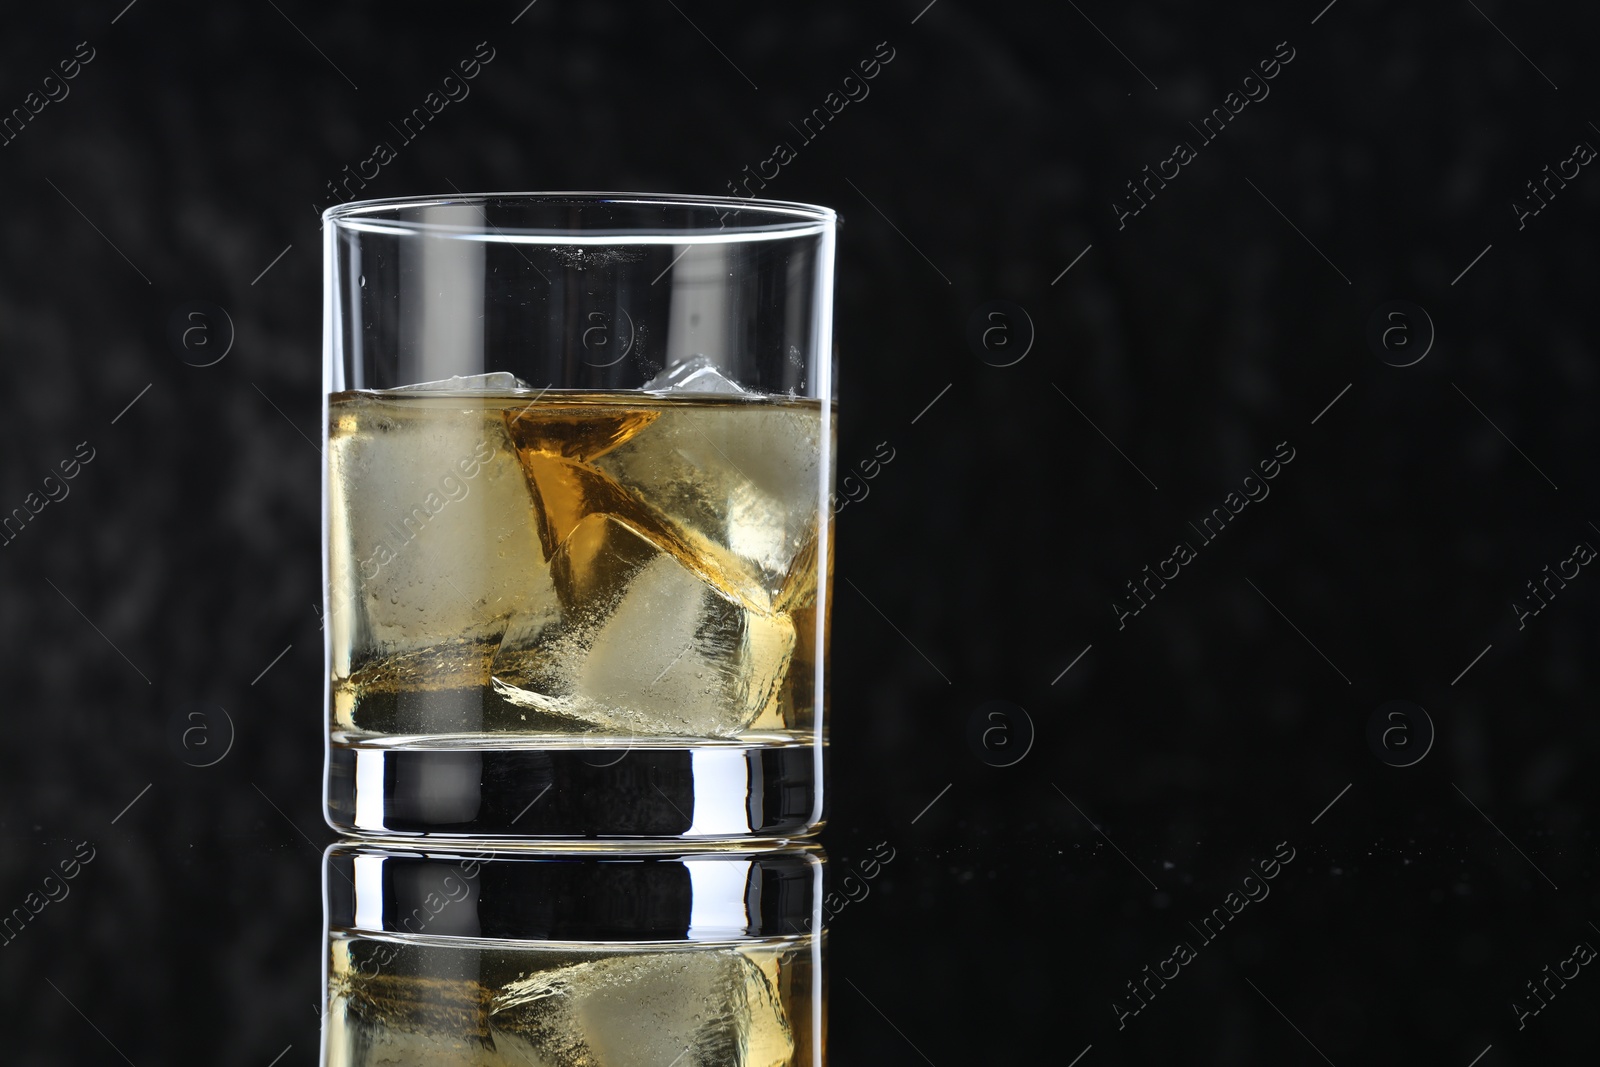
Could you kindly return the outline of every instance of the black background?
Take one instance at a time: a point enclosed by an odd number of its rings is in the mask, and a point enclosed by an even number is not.
[[[723,193],[885,40],[896,57],[762,193],[840,209],[841,473],[887,442],[896,456],[838,518],[830,852],[837,870],[888,840],[897,858],[831,925],[831,1052],[836,1063],[962,1063],[1461,1064],[1553,1064],[1592,1056],[1599,978],[1585,970],[1519,1030],[1524,984],[1600,935],[1595,859],[1595,631],[1600,582],[1585,569],[1520,630],[1512,602],[1583,540],[1600,546],[1595,490],[1597,177],[1587,167],[1519,230],[1512,202],[1581,140],[1599,146],[1590,21],[1575,6],[1478,3],[1075,4],[605,2],[195,5],[113,2],[6,14],[0,105],[8,113],[85,39],[96,57],[0,154],[3,510],[9,513],[85,440],[96,457],[0,554],[3,738],[0,744],[0,913],[15,908],[82,839],[97,851],[70,889],[0,950],[0,1012],[7,1063],[240,1063],[312,1064],[319,1034],[321,659],[318,617],[319,212],[343,166],[356,164],[482,40],[496,57],[362,195],[559,188]],[[1283,442],[1295,459],[1123,629],[1111,604]],[[1392,699],[1424,706],[1438,734],[1421,763],[1389,767],[1366,736],[1373,711]],[[1420,363],[1394,368],[1365,339],[1373,311],[1395,299],[1422,306],[1437,336]],[[1296,857],[1211,945],[1190,929],[1282,841]],[[1295,57],[1211,145],[1190,129],[1286,40]],[[196,301],[226,309],[234,343],[214,366],[169,338],[169,321]],[[205,769],[173,738],[195,706],[225,708],[237,735],[225,758]],[[1201,151],[1124,229],[1110,205],[1181,139]],[[1200,954],[1120,1031],[1113,1001],[1186,938]],[[1025,308],[1006,320],[1005,352],[968,345],[971,318],[992,299]],[[1412,310],[1400,336],[1422,352],[1428,325]],[[1421,751],[1414,719],[1390,759]]]

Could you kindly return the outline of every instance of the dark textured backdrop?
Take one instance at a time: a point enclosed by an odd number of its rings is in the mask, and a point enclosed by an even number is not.
[[[4,732],[0,754],[0,912],[19,906],[85,840],[94,858],[0,953],[6,1063],[266,1063],[311,1064],[317,1044],[321,732],[318,543],[319,211],[346,164],[354,167],[482,41],[495,58],[364,191],[379,196],[468,190],[623,189],[718,193],[788,140],[798,152],[763,192],[840,208],[841,469],[894,449],[839,519],[830,852],[845,867],[887,839],[897,858],[832,924],[832,1052],[837,1063],[1134,1063],[1553,1064],[1588,1055],[1600,978],[1585,968],[1535,1001],[1525,986],[1600,937],[1595,848],[1598,576],[1571,558],[1579,541],[1596,545],[1596,173],[1573,158],[1578,142],[1600,146],[1591,21],[1577,6],[1303,0],[1270,4],[735,4],[689,0],[323,6],[288,0],[213,5],[113,1],[8,13],[0,47],[0,112],[62,91],[0,146],[4,272],[0,285],[0,510],[61,492],[0,551]],[[883,41],[895,58],[808,144],[791,130]],[[1284,441],[1295,456],[1214,542],[1188,527],[1225,502]],[[1294,856],[1211,944],[1192,929],[1277,848]],[[1278,51],[1294,56],[1210,144],[1193,127]],[[1181,140],[1197,154],[1121,228],[1114,203]],[[1114,604],[1187,538],[1198,554],[1121,628]],[[1127,988],[1183,939],[1198,953],[1142,1010]],[[222,741],[221,706],[237,732],[227,757],[205,769],[180,734],[198,720]],[[1368,322],[1389,301],[1407,301],[1387,346],[1369,343]],[[1526,581],[1572,571],[1536,616]],[[1516,211],[1545,167],[1577,174]],[[82,43],[93,57],[68,83],[44,82]],[[71,482],[43,481],[85,445]]]

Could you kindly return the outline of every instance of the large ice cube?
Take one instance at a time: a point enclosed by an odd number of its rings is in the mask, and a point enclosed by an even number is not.
[[[793,1034],[768,976],[736,949],[633,953],[543,971],[501,988],[489,1008],[489,1027],[497,1045],[505,1048],[513,1040],[527,1043],[536,1063],[557,1067],[779,1067],[788,1063],[794,1052]]]
[[[822,423],[819,406],[806,404],[741,402],[665,404],[651,427],[591,460],[592,464],[664,517],[705,558],[715,561],[723,573],[744,575],[763,590],[767,604],[779,592],[797,557],[814,534],[820,508]]]
[[[819,508],[822,412],[817,404],[685,398],[626,405],[578,401],[534,403],[507,415],[507,430],[518,448],[539,508],[540,536],[548,558],[580,517],[597,512],[616,513],[759,607],[768,608],[814,530]]]
[[[643,386],[644,391],[652,393],[683,393],[746,396],[755,395],[724,376],[708,356],[696,354],[663,370]]]
[[[512,620],[491,667],[494,689],[511,702],[577,720],[602,732],[672,736],[732,737],[738,734],[774,702],[794,647],[795,635],[789,617],[760,610],[686,565],[682,556],[614,514],[590,514],[577,521],[556,549],[549,568],[562,609],[558,625],[537,617]]]
[[[511,617],[559,610],[530,518],[531,503],[527,482],[497,406],[474,399],[424,395],[403,398],[356,395],[330,406],[330,534],[335,676],[348,676],[358,653],[398,656],[485,644],[482,660],[452,670],[455,685],[487,685],[487,660]],[[440,683],[440,665],[429,661],[421,673]]]
[[[684,565],[723,588],[725,592],[763,610],[770,605],[770,595],[739,561],[728,558],[726,551],[718,555],[712,544],[668,520],[665,515],[592,464],[548,450],[524,449],[520,458],[533,495],[539,536],[547,560],[552,559],[580,522],[589,515],[606,514],[619,518],[672,554]],[[611,433],[602,429],[591,431],[595,439],[608,439]]]

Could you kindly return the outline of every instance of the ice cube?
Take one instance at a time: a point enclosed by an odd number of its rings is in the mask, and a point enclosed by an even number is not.
[[[647,427],[659,417],[659,412],[636,407],[618,408],[601,408],[591,404],[542,402],[504,413],[508,432],[521,453],[544,453],[573,459],[592,460],[623,443]]]
[[[593,465],[657,512],[724,575],[743,575],[742,582],[760,587],[765,604],[770,604],[805,546],[815,536],[820,500],[823,425],[818,405],[759,402],[667,405],[650,428],[593,459]]]
[[[652,393],[687,394],[708,394],[738,396],[751,396],[755,395],[724,376],[711,358],[702,354],[696,354],[662,371],[643,386],[644,391]]]
[[[497,371],[473,375],[455,376],[445,379],[412,384],[396,387],[391,391],[402,392],[510,392],[535,388],[509,372]]]
[[[768,976],[736,949],[698,949],[623,955],[543,971],[502,987],[489,1007],[489,1029],[497,1047],[526,1043],[537,1063],[557,1067],[665,1067],[670,1064],[680,1067],[781,1067],[794,1055],[794,1036]]]
[[[681,529],[594,465],[547,451],[528,449],[519,454],[534,500],[539,535],[546,559],[551,559],[581,521],[594,513],[616,516],[678,558],[682,564],[723,588],[725,592],[763,610],[770,605],[770,597],[737,560],[715,559],[711,545]]]
[[[425,395],[407,399],[359,394],[330,407],[329,478],[336,676],[348,676],[359,653],[380,651],[386,656],[422,655],[415,676],[440,684],[486,686],[488,661],[511,615],[558,611],[537,534],[529,522],[531,503],[526,477],[497,405]],[[461,662],[449,670],[433,653],[461,652]],[[463,649],[482,642],[483,659],[471,664]]]
[[[578,721],[598,731],[632,735],[734,737],[775,702],[796,641],[790,618],[759,609],[685,563],[685,558],[616,515],[591,513],[574,524],[551,558],[550,571],[562,609],[560,623],[513,618],[491,666],[494,689],[509,702]]]

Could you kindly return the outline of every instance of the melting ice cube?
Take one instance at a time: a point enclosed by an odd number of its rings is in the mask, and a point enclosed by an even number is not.
[[[537,531],[528,521],[531,504],[527,481],[497,406],[424,393],[406,398],[357,394],[330,406],[329,481],[335,624],[334,673],[347,677],[360,658],[381,651],[383,658],[428,653],[415,667],[438,685],[449,674],[451,687],[487,685],[487,660],[513,614],[557,610]],[[465,650],[470,646],[483,647],[481,659]]]
[[[761,610],[686,565],[683,557],[612,514],[592,514],[578,521],[553,555],[550,571],[563,607],[560,625],[513,619],[491,667],[494,689],[510,702],[580,721],[601,731],[684,736],[735,737],[775,701],[796,642],[790,618]]]
[[[530,385],[509,372],[497,371],[473,375],[455,376],[445,379],[419,383],[396,387],[393,391],[482,392],[504,392],[534,389]]]
[[[746,396],[754,395],[723,375],[708,356],[697,354],[662,371],[643,386],[644,391],[652,393],[683,393]]]
[[[662,415],[643,433],[594,458],[593,465],[660,513],[725,574],[744,573],[770,597],[775,596],[807,542],[816,536],[823,431],[820,407],[755,401],[713,404],[662,404]]]

